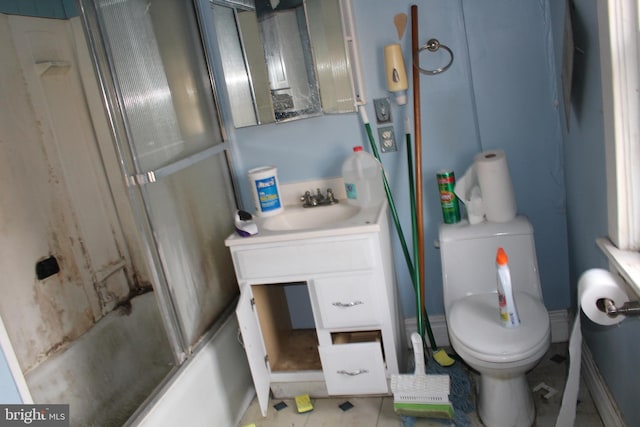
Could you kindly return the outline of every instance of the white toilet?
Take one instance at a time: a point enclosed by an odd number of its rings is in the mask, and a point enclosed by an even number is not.
[[[455,224],[441,224],[439,236],[443,278],[443,297],[449,336],[452,347],[467,364],[480,373],[477,404],[479,417],[486,426],[493,427],[532,426],[535,416],[533,397],[524,374],[535,366],[550,346],[550,325],[548,313],[543,303],[532,226],[526,217],[519,216],[507,223],[486,223],[470,225],[465,221]],[[500,323],[497,290],[496,255],[498,247],[503,247],[508,255],[515,302],[521,323],[517,328],[507,328]]]

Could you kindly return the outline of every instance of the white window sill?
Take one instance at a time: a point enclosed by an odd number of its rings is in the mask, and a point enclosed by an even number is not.
[[[608,238],[602,237],[595,240],[597,244],[608,258],[611,264],[619,273],[633,291],[640,296],[640,252],[619,250]]]

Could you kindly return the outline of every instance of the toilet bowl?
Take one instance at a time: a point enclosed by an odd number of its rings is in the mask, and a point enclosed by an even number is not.
[[[477,392],[478,415],[484,424],[491,427],[532,426],[535,418],[535,407],[525,374],[536,365],[550,346],[550,325],[548,313],[543,303],[531,224],[525,217],[520,216],[508,223],[494,224],[489,223],[470,225],[464,221],[453,225],[443,224],[440,228],[440,243],[443,277],[445,313],[451,345],[464,362],[479,373]],[[521,324],[514,328],[506,328],[499,320],[495,258],[498,247],[503,247],[508,254],[515,300]]]

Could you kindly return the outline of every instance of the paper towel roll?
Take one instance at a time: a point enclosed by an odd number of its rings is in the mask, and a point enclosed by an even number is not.
[[[514,192],[507,162],[506,156],[503,150],[495,150],[482,152],[476,155],[474,159],[474,163],[481,192],[486,219],[490,222],[506,222],[510,221],[515,217],[517,212]]]
[[[578,301],[582,310],[589,319],[596,323],[603,325],[612,325],[620,323],[626,317],[621,314],[611,318],[599,308],[599,300],[605,298],[611,299],[617,307],[621,306],[629,299],[622,286],[609,271],[601,269],[590,269],[582,274],[578,283]],[[556,427],[574,427],[576,408],[579,387],[582,339],[580,321],[580,311],[576,315],[569,342],[570,365],[560,410],[556,423]]]

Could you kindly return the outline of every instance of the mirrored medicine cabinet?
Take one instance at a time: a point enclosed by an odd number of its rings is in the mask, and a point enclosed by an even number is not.
[[[356,55],[356,44],[352,34],[350,0],[211,0],[212,17],[234,124],[237,128],[242,127],[289,121],[326,114],[346,113],[355,112],[362,93],[359,87],[359,65]]]

